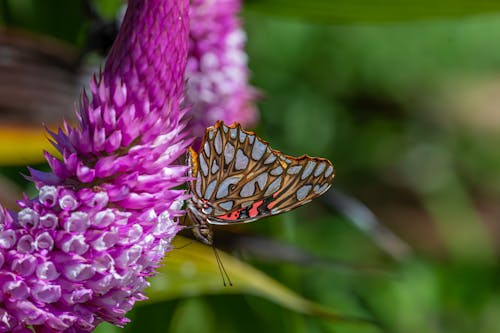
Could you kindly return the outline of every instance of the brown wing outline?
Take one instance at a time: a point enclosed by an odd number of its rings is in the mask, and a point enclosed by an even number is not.
[[[194,179],[189,183],[195,205],[200,207],[204,204],[203,212],[210,224],[226,224],[251,222],[266,216],[278,214],[288,211],[308,202],[322,194],[331,186],[335,173],[334,168],[329,160],[305,155],[297,158],[286,155],[270,148],[269,144],[252,133],[244,130],[236,122],[229,127],[219,120],[214,126],[207,128],[199,153],[190,150],[191,175]]]

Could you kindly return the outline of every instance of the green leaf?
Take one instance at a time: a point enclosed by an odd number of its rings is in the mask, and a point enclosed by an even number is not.
[[[106,322],[105,322],[101,324],[92,332],[95,333],[118,333],[122,331],[124,331],[123,330],[113,325]]]
[[[82,35],[84,32],[84,11],[79,1],[54,0],[37,1],[35,0],[6,0],[3,6],[8,9],[8,24],[14,27],[39,32],[37,33],[47,34],[62,40],[75,44],[82,42]]]
[[[341,315],[329,308],[305,299],[262,272],[232,256],[218,250],[222,262],[232,281],[233,286],[224,286],[214,253],[212,248],[177,235],[173,243],[175,249],[168,253],[159,274],[151,282],[151,288],[147,291],[149,298],[149,302],[159,302],[187,296],[210,294],[248,294],[263,297],[288,309],[303,314],[320,317],[337,322],[352,322],[364,324],[372,323],[369,319]]]
[[[346,24],[392,22],[435,18],[460,17],[481,14],[500,12],[500,2],[489,0],[467,1],[445,0],[321,0],[304,1],[300,0],[250,0],[245,2],[245,8],[249,10],[277,16],[309,20],[314,22]]]
[[[110,19],[110,20],[115,19],[117,13],[120,8],[125,3],[121,0],[96,0],[93,2],[100,14],[104,16],[105,18]]]

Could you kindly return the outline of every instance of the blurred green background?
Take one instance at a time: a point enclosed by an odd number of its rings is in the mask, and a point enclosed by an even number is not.
[[[214,261],[204,275],[186,274],[186,265],[165,263],[164,273],[153,284],[151,304],[136,307],[124,332],[408,332],[500,332],[500,293],[498,253],[500,236],[500,43],[500,5],[491,2],[409,1],[404,4],[392,1],[256,0],[245,3],[242,17],[248,37],[247,47],[252,84],[263,92],[259,105],[261,121],[255,131],[275,148],[292,155],[306,154],[326,157],[334,162],[338,174],[328,196],[287,214],[219,233],[238,240],[225,246],[239,259],[225,259],[235,287],[223,288]],[[51,38],[29,52],[36,54],[50,52],[50,60],[34,57],[36,65],[62,72],[61,82],[71,82],[75,88],[47,86],[47,91],[62,91],[77,99],[80,87],[94,67],[113,33],[113,20],[122,2],[115,0],[93,1],[94,13],[80,1],[0,0],[0,24],[22,38]],[[9,204],[22,191],[32,191],[18,174],[41,159],[27,153],[30,145],[16,146],[14,158],[1,160],[0,198]],[[14,105],[2,101],[0,112],[0,139],[10,142],[5,128],[23,128],[39,133],[42,121],[32,116],[40,105],[17,99]],[[358,324],[322,318],[318,311],[300,310],[299,301],[278,296],[274,304],[272,293],[284,286],[338,313],[373,319],[377,324]],[[57,125],[63,109],[70,115],[72,104],[53,107],[43,98],[47,112],[43,119],[50,125]],[[199,268],[208,264],[192,253],[209,250],[191,245],[174,251],[193,258],[193,265]],[[97,332],[113,332],[121,330],[103,324]],[[33,69],[26,77],[40,77],[40,71]],[[260,280],[260,271],[275,280]],[[217,282],[212,289],[204,285],[208,280]],[[251,239],[246,249],[241,235]],[[19,89],[31,83],[20,79]],[[17,45],[15,40],[4,41],[4,45]],[[273,246],[282,246],[277,254]],[[286,256],[298,252],[301,256]]]

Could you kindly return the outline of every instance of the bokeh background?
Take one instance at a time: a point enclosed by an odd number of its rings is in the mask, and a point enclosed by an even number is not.
[[[233,256],[222,258],[235,286],[224,288],[211,251],[181,237],[149,293],[153,302],[136,307],[124,332],[437,332],[500,332],[500,267],[498,261],[500,238],[500,48],[500,5],[480,0],[474,6],[465,2],[407,1],[404,5],[392,1],[248,0],[241,15],[248,38],[247,47],[252,84],[260,90],[260,121],[255,131],[276,149],[291,155],[325,156],[334,162],[337,172],[334,188],[320,200],[289,213],[252,224],[216,230],[219,245]],[[0,0],[0,201],[11,208],[23,192],[34,193],[22,176],[28,165],[43,168],[42,149],[49,149],[42,125],[57,127],[63,116],[71,120],[73,105],[92,72],[99,66],[115,34],[124,3],[117,0],[82,1],[46,0]],[[331,313],[369,319],[375,323],[352,323]],[[122,330],[103,324],[97,332],[117,332]]]

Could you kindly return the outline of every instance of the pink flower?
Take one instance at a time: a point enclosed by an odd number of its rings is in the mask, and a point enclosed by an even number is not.
[[[246,37],[239,20],[236,16],[241,7],[240,0],[191,0],[190,16],[191,22],[189,56],[186,74],[187,82],[187,104],[191,109],[190,115],[192,119],[190,125],[193,135],[199,138],[204,134],[205,128],[213,125],[217,120],[221,120],[228,124],[236,121],[246,126],[253,125],[257,120],[258,114],[253,102],[256,94],[254,89],[248,85],[248,78],[247,57],[244,51]]]
[[[57,133],[51,133],[55,147],[59,150],[62,160],[46,153],[46,157],[52,171],[48,173],[31,170],[31,177],[40,192],[37,198],[21,200],[19,212],[8,212],[0,207],[0,332],[29,332],[32,326],[36,332],[88,332],[104,320],[120,326],[127,322],[125,315],[136,301],[146,299],[142,292],[148,284],[146,278],[154,274],[174,236],[180,228],[177,217],[183,214],[181,207],[186,195],[184,191],[173,189],[185,182],[186,167],[175,163],[189,145],[184,118],[186,111],[181,108],[188,43],[188,0],[131,0],[123,24],[103,71],[91,81],[90,98],[84,93],[77,112],[79,123],[73,128],[67,125]]]

